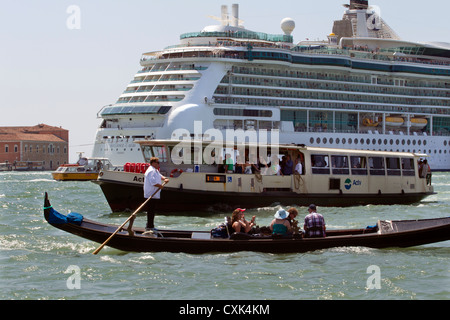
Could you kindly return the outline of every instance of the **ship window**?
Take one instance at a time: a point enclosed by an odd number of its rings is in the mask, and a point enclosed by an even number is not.
[[[329,160],[328,155],[311,155],[312,173],[317,174],[328,174],[330,173],[329,166]]]
[[[387,174],[392,176],[392,175],[396,176],[400,176],[400,163],[399,158],[389,157],[387,157],[386,160]]]
[[[349,174],[348,157],[346,156],[335,155],[331,156],[332,169],[332,173],[335,174],[344,174],[348,175]]]
[[[403,158],[401,159],[402,165],[402,172],[403,176],[415,176],[414,165],[414,159],[412,158]]]
[[[362,156],[351,156],[350,159],[351,161],[352,175],[367,175],[367,161],[366,157]]]
[[[370,174],[373,175],[385,175],[385,169],[384,162],[384,158],[380,157],[369,157],[369,164]]]
[[[215,114],[213,115],[226,116],[238,116],[257,117],[272,117],[272,111],[268,110],[247,109],[225,108],[214,108],[213,113]]]

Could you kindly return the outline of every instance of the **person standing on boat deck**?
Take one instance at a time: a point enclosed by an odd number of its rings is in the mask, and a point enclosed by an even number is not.
[[[153,156],[150,160],[150,164],[149,168],[145,171],[144,190],[144,197],[148,198],[154,194],[158,189],[158,188],[162,187],[162,182],[168,183],[169,179],[160,174],[159,169],[160,165],[159,158]],[[147,221],[146,230],[154,229],[154,220],[157,202],[160,198],[160,189],[152,198],[151,200],[147,202],[146,208],[147,214]]]
[[[289,213],[285,210],[284,209],[280,209],[274,214],[275,219],[273,219],[269,227],[273,234],[276,235],[284,235],[290,232],[291,232],[291,225],[289,221],[286,219],[289,217]]]
[[[309,213],[305,218],[304,223],[305,237],[310,238],[321,237],[325,237],[326,235],[326,227],[324,217],[316,211],[316,206],[313,204],[311,204],[308,209]]]
[[[250,222],[248,222],[245,218],[245,217],[244,213],[246,209],[245,209],[238,208],[233,211],[232,216],[231,222],[232,224],[232,229],[236,232],[248,233],[252,228],[254,225],[255,227],[255,222],[256,216],[253,216]]]
[[[284,165],[283,171],[284,175],[291,175],[293,174],[293,170],[294,166],[293,161],[291,159],[290,155],[286,155],[286,159]]]
[[[299,156],[296,160],[296,164],[295,166],[294,173],[298,173],[298,174],[302,175],[302,166],[300,157]]]
[[[431,168],[429,164],[427,163],[427,159],[425,159],[424,161],[423,159],[423,164],[422,169],[423,177],[427,178],[426,179],[426,183],[427,185],[431,185]]]

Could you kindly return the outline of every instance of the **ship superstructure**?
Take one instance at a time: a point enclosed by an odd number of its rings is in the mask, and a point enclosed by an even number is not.
[[[239,18],[238,5],[233,5],[230,15],[226,6],[222,6],[220,24],[206,27],[201,31],[181,34],[179,44],[160,51],[144,53],[140,62],[141,68],[116,103],[103,107],[98,114],[102,122],[97,132],[93,156],[109,158],[114,165],[143,161],[138,140],[179,138],[187,135],[195,139],[210,139],[214,132],[222,132],[224,137],[226,129],[277,132],[280,143],[306,144],[312,146],[427,153],[433,170],[450,170],[450,44],[425,44],[403,41],[365,0],[351,0],[341,20],[335,21],[331,32],[324,41],[301,41],[295,44],[292,35],[296,23],[289,17],[281,21],[282,34],[268,34],[249,30],[243,27]]]

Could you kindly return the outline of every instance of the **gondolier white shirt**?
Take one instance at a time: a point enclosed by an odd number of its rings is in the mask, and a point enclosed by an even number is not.
[[[146,170],[145,174],[144,185],[144,198],[148,198],[159,188],[154,185],[157,184],[162,184],[162,176],[159,171],[152,166],[151,166]],[[153,199],[160,199],[160,189],[153,197]]]

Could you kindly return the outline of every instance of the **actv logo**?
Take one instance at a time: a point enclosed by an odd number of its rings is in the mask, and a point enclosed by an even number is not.
[[[351,179],[347,178],[345,181],[344,187],[346,188],[344,189],[350,190],[352,185],[352,183]]]
[[[344,186],[346,190],[350,190],[353,184],[354,185],[359,186],[363,183],[359,180],[353,180],[353,181],[349,178],[347,178],[344,183]]]

